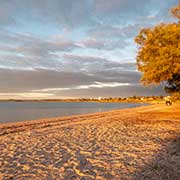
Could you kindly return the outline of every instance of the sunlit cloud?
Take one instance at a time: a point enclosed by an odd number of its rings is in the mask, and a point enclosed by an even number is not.
[[[0,0],[0,86],[1,88],[0,93],[25,93],[20,97],[33,97],[51,95],[46,92],[53,92],[54,96],[63,95],[67,92],[77,97],[86,95],[91,92],[95,97],[99,90],[106,92],[107,96],[115,94],[115,88],[126,88],[125,92],[134,93],[126,90],[133,84],[133,90],[136,91],[135,87],[140,88],[139,83],[140,75],[137,71],[136,63],[136,59],[137,48],[134,42],[134,38],[142,27],[150,27],[161,22],[172,22],[173,19],[170,15],[169,8],[176,5],[179,0],[167,0],[163,3],[159,0],[139,0],[135,2],[131,0],[48,0],[30,0],[26,1],[14,0],[9,1],[5,0]],[[153,90],[146,91],[141,88],[143,93],[148,92],[150,95]],[[161,90],[158,92],[155,88],[154,92],[161,94]],[[33,94],[26,94],[33,91]],[[9,96],[14,96],[14,94],[9,94]],[[34,94],[39,92],[43,94]]]
[[[111,87],[109,88],[113,87],[128,86],[132,84],[128,83],[124,83],[112,82],[107,83],[99,82],[93,82],[95,83],[88,85],[84,85],[78,86],[74,89],[83,89],[98,88],[104,88]]]
[[[74,88],[44,88],[46,89],[32,90],[34,92],[49,92],[54,91],[52,92],[59,91],[65,91],[73,89]]]
[[[70,88],[49,88],[36,90],[32,90],[32,91],[37,92],[49,92],[60,91],[75,90],[85,89],[98,88],[105,88],[110,87],[108,88],[115,87],[125,86],[129,86],[132,84],[128,83],[124,83],[112,82],[107,83],[99,82],[94,82],[93,84],[87,85],[82,85]]]

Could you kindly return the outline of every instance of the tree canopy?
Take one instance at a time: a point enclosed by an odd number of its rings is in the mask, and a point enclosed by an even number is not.
[[[146,28],[142,29],[136,37],[135,41],[139,46],[137,57],[137,62],[138,70],[143,73],[141,80],[145,85],[156,84],[163,82],[166,84],[165,89],[169,92],[180,92],[180,2],[178,6],[171,9],[171,12],[174,17],[178,18],[178,22],[166,24],[162,23],[152,28]]]

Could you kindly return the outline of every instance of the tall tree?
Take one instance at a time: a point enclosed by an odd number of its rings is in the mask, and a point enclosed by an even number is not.
[[[169,92],[180,92],[180,21],[176,23],[164,24],[160,24],[152,28],[146,28],[142,29],[136,37],[135,41],[139,46],[137,57],[137,62],[138,70],[143,73],[141,80],[145,85],[156,84],[163,82],[165,83],[165,90]],[[172,15],[180,20],[180,2],[178,6],[171,9]]]
[[[178,5],[178,6],[175,7],[171,9],[171,12],[173,16],[179,19],[180,19],[180,1]]]

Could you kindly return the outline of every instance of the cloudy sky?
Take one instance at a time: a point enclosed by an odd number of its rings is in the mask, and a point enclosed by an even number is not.
[[[78,0],[0,0],[0,99],[7,98],[65,98],[88,97],[105,97],[114,96],[119,97],[137,95],[158,95],[163,94],[162,87],[145,88],[139,83],[140,75],[136,68],[135,60],[137,49],[133,39],[142,27],[149,27],[161,22],[170,22],[174,21],[169,12],[169,8],[178,4],[178,0]]]

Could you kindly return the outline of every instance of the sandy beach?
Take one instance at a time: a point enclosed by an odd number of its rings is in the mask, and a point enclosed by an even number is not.
[[[110,179],[117,180],[178,180],[180,176],[180,104],[173,104],[173,106],[166,106],[163,104],[157,104],[144,107],[133,108],[122,110],[116,110],[108,112],[57,118],[45,119],[0,125],[0,179],[3,180],[68,180],[106,180]]]

